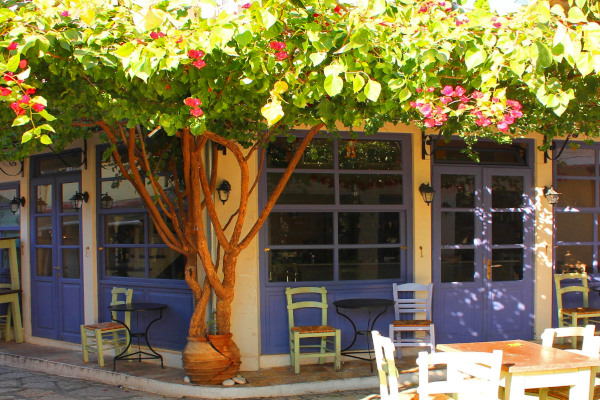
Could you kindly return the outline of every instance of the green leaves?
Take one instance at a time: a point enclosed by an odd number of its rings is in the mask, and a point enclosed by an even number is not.
[[[482,49],[478,49],[474,50],[470,49],[465,53],[465,63],[468,70],[472,70],[485,62],[487,56],[486,52]]]
[[[329,96],[334,96],[340,93],[342,90],[344,82],[342,78],[337,75],[330,75],[328,76],[327,76],[324,83],[324,87]]]
[[[381,91],[381,86],[378,82],[373,80],[369,80],[366,85],[365,88],[365,92],[368,99],[374,102],[376,102],[378,99],[380,95]]]

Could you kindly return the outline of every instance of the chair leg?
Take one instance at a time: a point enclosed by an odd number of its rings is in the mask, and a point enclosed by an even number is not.
[[[8,343],[11,339],[11,320],[12,314],[11,316],[12,310],[12,304],[7,304],[7,310],[5,328],[4,333],[6,343],[7,341]],[[16,335],[16,330],[15,333]]]
[[[112,338],[113,344],[115,351],[115,356],[121,353],[120,342],[118,336],[118,331],[117,333],[116,331],[112,333]]]
[[[335,348],[334,364],[336,372],[341,370],[341,331],[336,329],[334,346]]]
[[[320,354],[324,354],[326,351],[326,346],[327,344],[326,337],[321,337]],[[319,364],[324,364],[325,360],[325,357],[321,355],[319,358]]]
[[[300,346],[298,334],[294,333],[294,338],[293,342],[294,346],[294,368],[295,374],[299,374],[300,370]]]
[[[99,364],[102,368],[104,365],[103,344],[102,332],[100,330],[96,330],[96,345],[97,349],[98,361]]]
[[[436,342],[435,339],[435,328],[434,324],[430,324],[429,334],[430,338],[430,343],[431,353],[434,353],[435,351]]]
[[[82,349],[83,357],[83,361],[87,363],[89,360],[88,348],[87,335],[86,331],[83,325],[80,327],[81,335]]]
[[[23,332],[23,328],[21,316],[21,312],[18,298],[12,302],[12,314],[14,330],[15,338],[15,343],[24,343]]]

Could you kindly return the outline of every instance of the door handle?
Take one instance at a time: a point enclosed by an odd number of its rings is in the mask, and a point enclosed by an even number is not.
[[[57,266],[53,267],[53,269],[59,270],[62,268],[60,266]]]
[[[498,264],[494,265],[491,264],[491,260],[487,260],[487,279],[490,280],[492,279],[492,269],[495,268],[502,267],[502,264]]]

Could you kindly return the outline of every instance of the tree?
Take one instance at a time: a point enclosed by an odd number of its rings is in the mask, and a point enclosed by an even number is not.
[[[1,138],[4,159],[19,159],[51,144],[58,150],[77,138],[99,133],[111,143],[110,155],[141,196],[165,244],[186,256],[186,279],[198,304],[190,325],[190,337],[206,334],[206,308],[211,288],[217,294],[217,333],[229,333],[237,257],[257,234],[311,139],[321,131],[334,135],[340,123],[350,131],[376,132],[384,123],[417,123],[446,135],[460,134],[470,145],[482,137],[504,142],[538,131],[550,138],[572,133],[598,137],[600,49],[599,5],[578,0],[568,11],[540,0],[513,14],[500,17],[480,8],[466,15],[454,10],[449,1],[365,0],[339,4],[334,0],[264,0],[242,5],[236,15],[221,14],[210,20],[200,18],[200,9],[190,1],[130,2],[86,1],[59,2],[36,0],[24,2],[5,1],[0,11],[2,84],[0,118],[7,128]],[[308,134],[296,143],[294,152],[287,155],[287,169],[256,221],[247,221],[247,205],[258,178],[249,175],[249,164],[271,140],[298,125],[309,126]],[[239,208],[226,220],[220,219],[212,199],[219,165],[219,151],[209,166],[204,158],[206,146],[222,145],[234,156],[241,173]],[[204,210],[214,228],[220,249],[213,261],[203,229],[206,225]],[[170,191],[160,185],[159,174],[170,176]],[[206,278],[198,281],[197,258],[201,262]]]

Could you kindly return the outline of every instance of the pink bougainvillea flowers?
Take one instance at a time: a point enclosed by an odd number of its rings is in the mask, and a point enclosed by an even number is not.
[[[286,44],[283,42],[275,41],[273,41],[269,43],[269,47],[272,49],[280,51],[285,49],[286,48]]]
[[[337,4],[335,8],[334,7],[334,12],[335,12],[340,15],[342,14],[342,9],[341,5]]]
[[[63,11],[59,14],[64,17],[68,17],[69,16],[69,12],[67,11]]]
[[[12,92],[13,91],[9,88],[5,87],[1,87],[0,90],[0,96],[9,96]]]
[[[40,112],[45,109],[45,106],[42,104],[38,103],[34,103],[31,107],[37,112]]]
[[[204,57],[205,54],[204,51],[200,50],[189,50],[188,53],[187,52],[189,58],[196,59],[200,59],[200,58]]]
[[[26,89],[25,93],[28,94],[35,94],[36,92],[36,88],[29,88],[27,89]]]
[[[10,108],[14,111],[17,116],[19,116],[25,114],[25,110],[20,106],[19,102],[14,102],[10,104]]]
[[[8,45],[7,49],[10,50],[16,50],[18,46],[18,43],[14,42],[12,42]]]
[[[152,32],[150,33],[150,37],[153,39],[157,39],[161,37],[165,37],[166,35],[165,33],[158,31],[160,32]]]
[[[200,108],[192,108],[189,113],[195,117],[199,117],[203,115],[204,113],[202,109]]]
[[[24,69],[26,68],[28,64],[27,60],[24,59],[19,62],[19,68]]]
[[[245,9],[249,9],[251,7],[251,3],[246,3],[240,6],[242,7],[240,8]]]
[[[196,98],[190,97],[189,97],[184,100],[185,105],[192,107],[197,107],[201,105],[202,104],[201,100]]]
[[[288,52],[282,51],[280,52],[275,53],[275,57],[279,60],[283,60],[289,57]]]
[[[199,69],[201,69],[205,67],[206,66],[206,62],[204,60],[198,59],[192,63],[193,66]]]

